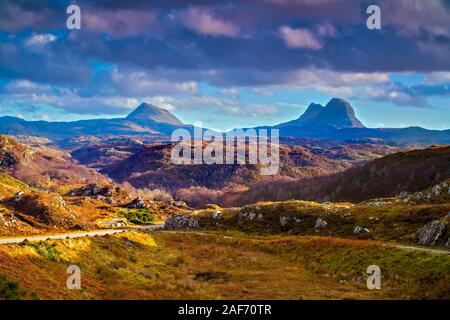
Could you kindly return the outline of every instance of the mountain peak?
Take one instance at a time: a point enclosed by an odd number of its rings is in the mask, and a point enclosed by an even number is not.
[[[159,123],[164,123],[174,125],[183,125],[183,123],[177,118],[167,110],[160,108],[148,103],[141,103],[138,107],[127,116],[126,119],[130,120],[147,121],[151,121]]]
[[[357,119],[353,108],[348,101],[338,98],[333,98],[326,104],[325,108],[321,111],[316,120],[321,124],[325,124],[330,125],[337,127],[343,127],[364,128],[364,125]]]
[[[302,115],[298,119],[279,124],[278,127],[291,126],[321,126],[326,125],[338,128],[350,127],[355,128],[364,128],[364,126],[356,117],[354,110],[348,101],[338,98],[333,98],[327,103],[325,107],[319,104],[311,103]]]

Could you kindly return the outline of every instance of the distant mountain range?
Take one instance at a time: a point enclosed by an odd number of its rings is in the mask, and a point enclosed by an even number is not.
[[[132,112],[126,118],[100,119],[84,120],[68,122],[28,121],[14,117],[0,117],[0,133],[10,135],[20,135],[41,136],[56,140],[79,136],[121,135],[170,135],[172,131],[180,127],[189,129],[193,126],[186,125],[168,111],[146,103],[142,103]]]
[[[262,126],[256,128],[280,129],[280,137],[308,138],[344,141],[359,139],[382,139],[384,143],[403,145],[415,144],[419,145],[440,144],[450,144],[450,130],[429,130],[419,127],[397,128],[367,128],[358,120],[352,107],[348,102],[342,99],[334,98],[324,106],[314,103],[310,104],[306,111],[297,119],[273,126]],[[55,140],[61,140],[78,136],[133,135],[162,136],[168,138],[173,131],[178,128],[185,128],[192,131],[193,126],[185,124],[168,111],[146,103],[142,103],[125,118],[83,120],[68,122],[29,121],[10,116],[0,117],[0,134],[37,136],[49,138]]]

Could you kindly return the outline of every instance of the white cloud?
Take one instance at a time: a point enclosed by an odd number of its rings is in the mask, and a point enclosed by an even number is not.
[[[54,42],[57,38],[55,35],[51,34],[34,34],[25,40],[25,44],[28,46],[42,46],[47,44],[51,42]]]
[[[323,46],[319,38],[314,35],[314,33],[307,29],[297,28],[299,29],[294,29],[287,26],[284,26],[279,29],[279,35],[284,41],[287,47],[292,48],[301,48],[315,50],[320,50]]]
[[[228,21],[226,21],[218,17],[212,12],[208,10],[204,9],[196,8],[189,8],[181,13],[180,16],[182,23],[188,28],[202,35],[219,36],[236,37],[239,32],[239,27],[236,25]]]
[[[450,72],[445,71],[442,71],[438,72],[432,72],[428,74],[424,77],[424,82],[427,84],[437,84],[450,83]]]
[[[174,94],[179,93],[196,94],[198,90],[198,84],[194,81],[190,81],[176,82],[161,78],[154,79],[149,73],[142,71],[124,71],[114,68],[111,73],[112,84],[123,94],[126,95],[139,97],[146,96],[153,94]]]

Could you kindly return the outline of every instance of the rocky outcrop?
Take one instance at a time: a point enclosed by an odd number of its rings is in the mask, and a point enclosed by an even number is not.
[[[137,197],[129,203],[125,205],[126,208],[133,209],[144,209],[148,208],[148,206],[141,197]]]
[[[447,232],[447,228],[445,223],[442,223],[437,220],[433,220],[420,229],[418,233],[418,243],[421,245],[434,245],[445,237]]]
[[[427,202],[437,202],[448,201],[450,197],[450,181],[448,180],[436,185],[431,188],[424,191],[414,193],[410,195],[403,198],[402,201],[408,204],[413,204]]]
[[[8,204],[23,215],[34,218],[41,223],[51,226],[71,226],[75,220],[75,216],[72,214],[71,210],[60,195],[55,193],[39,192],[35,192],[29,193],[19,192],[8,201]]]
[[[89,184],[81,188],[71,190],[68,194],[70,196],[86,196],[91,197],[96,196],[111,197],[115,194],[121,192],[121,189],[119,187],[111,185],[100,186],[99,184],[93,183],[94,184]]]
[[[197,229],[200,227],[199,222],[197,219],[184,215],[176,215],[168,218],[165,221],[164,229],[167,230],[173,230],[192,229]]]

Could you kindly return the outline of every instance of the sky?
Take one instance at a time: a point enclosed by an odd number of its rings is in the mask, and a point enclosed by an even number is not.
[[[311,102],[325,104],[333,97],[345,98],[352,104],[359,119],[368,127],[396,127],[419,126],[432,129],[450,129],[450,0],[241,0],[237,1],[221,0],[210,1],[162,0],[143,1],[129,0],[51,1],[1,0],[0,5],[0,116],[9,115],[31,120],[65,121],[107,117],[123,117],[144,101],[170,111],[186,123],[202,122],[205,127],[221,130],[262,125],[271,125],[298,118]],[[66,8],[72,4],[79,5],[81,12],[81,30],[68,30]],[[367,29],[367,6],[377,4],[381,10],[381,29]]]

